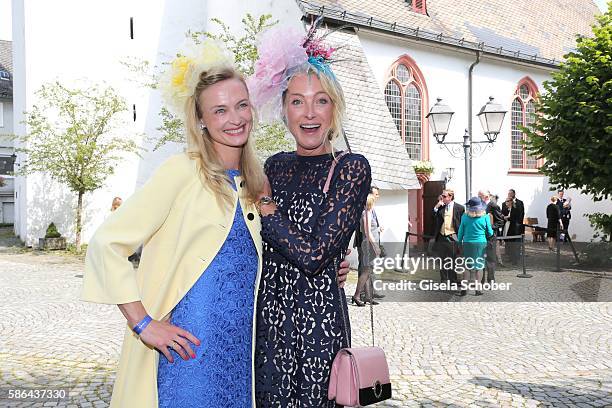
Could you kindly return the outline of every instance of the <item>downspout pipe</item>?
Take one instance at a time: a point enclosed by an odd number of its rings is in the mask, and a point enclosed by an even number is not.
[[[466,192],[467,194],[466,201],[471,198],[472,190],[472,151],[473,129],[473,72],[474,68],[480,61],[481,52],[476,50],[476,60],[470,65],[468,73],[468,119],[469,149],[469,159],[465,165],[467,177],[466,182]]]

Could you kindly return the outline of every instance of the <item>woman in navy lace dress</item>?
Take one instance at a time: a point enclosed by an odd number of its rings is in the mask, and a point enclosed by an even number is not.
[[[345,294],[336,284],[336,270],[345,253],[363,210],[371,179],[369,163],[362,155],[333,152],[332,140],[341,134],[341,122],[344,111],[344,102],[340,86],[333,76],[308,62],[292,72],[282,98],[285,123],[296,141],[296,152],[276,154],[267,160],[264,170],[270,182],[273,200],[260,204],[264,257],[257,307],[255,371],[257,407],[332,407],[336,404],[327,398],[330,371],[333,360],[340,349],[350,345],[350,328]],[[330,180],[328,192],[324,187],[329,174]],[[335,162],[335,170],[329,172]]]

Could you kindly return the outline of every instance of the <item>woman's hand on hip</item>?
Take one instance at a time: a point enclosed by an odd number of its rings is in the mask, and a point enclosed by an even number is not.
[[[169,349],[173,349],[185,360],[196,357],[194,352],[189,343],[199,346],[201,341],[187,331],[164,321],[158,321],[154,320],[140,333],[140,339],[147,345],[153,347],[162,353],[167,358],[170,363],[173,363],[173,358]]]

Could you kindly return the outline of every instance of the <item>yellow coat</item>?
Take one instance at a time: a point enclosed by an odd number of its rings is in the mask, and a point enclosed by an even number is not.
[[[212,192],[202,186],[195,163],[183,153],[172,157],[162,164],[148,182],[107,219],[97,230],[89,243],[86,259],[81,298],[86,301],[110,304],[121,304],[141,300],[149,315],[156,320],[167,319],[174,306],[180,301],[209,265],[225,241],[231,228],[238,198],[241,194],[241,178],[236,176],[237,192],[233,192],[234,202],[232,210],[220,208]],[[148,347],[127,327],[111,402],[112,407],[157,407],[157,369],[159,353]],[[258,252],[259,262],[254,295],[256,300],[261,271],[261,253],[260,219],[254,206],[240,199],[245,221]],[[136,273],[127,258],[144,242],[140,265]],[[252,394],[254,399],[254,370],[252,366]],[[252,317],[255,323],[255,306]],[[253,347],[255,342],[253,329]]]

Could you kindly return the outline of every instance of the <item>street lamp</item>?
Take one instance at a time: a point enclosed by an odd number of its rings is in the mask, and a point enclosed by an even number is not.
[[[445,184],[449,183],[453,178],[455,169],[453,167],[449,167],[447,168],[446,169]]]
[[[433,135],[438,143],[443,143],[448,132],[451,120],[454,113],[449,106],[441,103],[442,99],[437,97],[437,102],[431,109],[426,118],[428,118],[430,126],[433,131]]]
[[[496,139],[501,130],[502,123],[506,113],[501,105],[494,102],[494,97],[489,97],[489,101],[483,106],[477,115],[480,121],[485,134],[489,142],[495,142]]]
[[[463,138],[463,142],[449,142],[445,141],[452,117],[454,113],[449,106],[441,103],[442,99],[438,98],[436,103],[431,109],[427,116],[435,139],[437,143],[446,148],[453,157],[460,158],[462,149],[465,165],[466,201],[471,197],[471,179],[470,174],[471,162],[474,155],[472,150],[476,150],[476,153],[483,152],[495,142],[501,130],[502,123],[506,113],[502,106],[494,102],[494,98],[490,97],[488,102],[482,107],[478,115],[480,121],[487,140],[477,141],[472,141],[468,130],[466,128]],[[480,147],[481,144],[485,144],[485,147]]]

